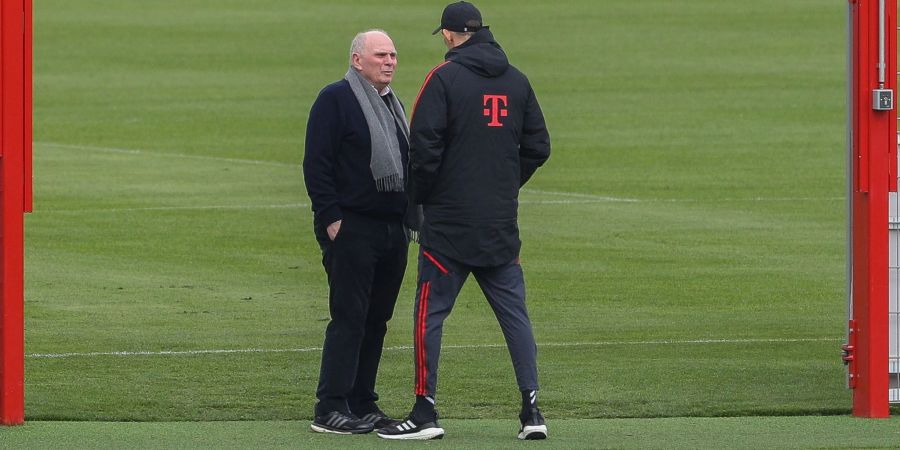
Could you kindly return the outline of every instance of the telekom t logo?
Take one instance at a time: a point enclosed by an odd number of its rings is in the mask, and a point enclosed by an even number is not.
[[[504,125],[499,121],[499,117],[504,117],[508,116],[508,109],[506,109],[507,101],[507,95],[483,95],[483,104],[485,108],[483,111],[483,115],[491,118],[491,121],[487,125],[491,127],[501,127]]]

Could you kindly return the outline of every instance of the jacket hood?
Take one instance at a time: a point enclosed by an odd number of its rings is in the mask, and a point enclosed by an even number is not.
[[[492,78],[504,74],[509,66],[509,61],[506,55],[489,30],[485,28],[478,31],[463,44],[452,49],[445,54],[445,60],[461,64],[479,75]]]

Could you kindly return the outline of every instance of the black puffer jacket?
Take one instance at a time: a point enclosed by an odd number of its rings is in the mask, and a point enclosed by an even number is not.
[[[412,116],[409,158],[412,200],[424,207],[424,221],[421,232],[421,244],[470,266],[487,267],[505,264],[517,258],[521,245],[518,233],[517,214],[519,189],[550,156],[550,142],[542,112],[527,78],[511,64],[489,30],[483,28],[463,44],[449,51],[444,62],[429,73],[416,100]]]

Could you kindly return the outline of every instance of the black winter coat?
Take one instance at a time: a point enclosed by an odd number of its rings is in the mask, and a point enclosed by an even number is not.
[[[420,237],[422,245],[470,266],[491,267],[509,263],[518,257],[520,246],[517,219],[519,189],[550,156],[550,142],[542,112],[527,77],[509,63],[505,54],[488,29],[481,29],[463,44],[449,51],[444,62],[429,73],[417,97],[412,116],[410,143],[410,192],[415,203],[423,205],[424,219]]]
[[[323,88],[311,109],[307,126],[305,153],[303,163],[304,180],[314,213],[314,219],[320,232],[331,223],[343,219],[345,211],[385,220],[400,221],[406,211],[407,195],[402,192],[378,192],[370,169],[371,151],[371,138],[367,123],[359,103],[346,80],[341,80]],[[398,128],[397,133],[403,163],[407,162],[407,139]]]

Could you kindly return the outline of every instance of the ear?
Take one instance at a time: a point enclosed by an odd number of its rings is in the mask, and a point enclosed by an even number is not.
[[[351,60],[351,64],[354,68],[358,70],[362,70],[361,59],[360,55],[357,53],[353,53],[352,56]]]
[[[441,30],[445,45],[450,49],[451,49],[455,46],[454,37],[453,33],[445,29]]]

